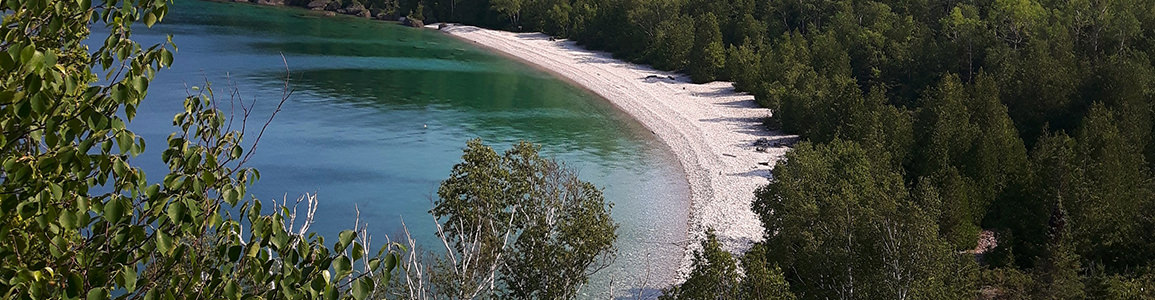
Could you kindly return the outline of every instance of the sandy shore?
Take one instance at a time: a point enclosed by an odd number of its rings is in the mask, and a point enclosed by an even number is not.
[[[770,168],[781,158],[787,147],[767,147],[765,152],[758,152],[753,143],[761,137],[774,141],[787,141],[794,138],[769,131],[762,124],[763,119],[770,115],[770,111],[757,105],[752,96],[735,92],[728,81],[693,85],[685,75],[660,71],[614,59],[607,53],[585,50],[571,41],[550,41],[548,36],[538,33],[515,33],[483,29],[470,26],[450,26],[441,30],[459,38],[522,60],[573,82],[601,96],[651,130],[659,140],[669,146],[682,167],[689,183],[691,201],[685,254],[680,274],[687,274],[691,255],[705,235],[706,228],[713,228],[726,249],[732,252],[743,252],[753,243],[762,239],[762,228],[757,216],[749,209],[754,190],[768,182]]]

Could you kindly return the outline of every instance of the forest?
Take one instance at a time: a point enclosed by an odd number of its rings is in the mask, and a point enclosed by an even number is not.
[[[668,292],[670,298],[697,298],[705,294],[747,299],[773,290],[801,298],[1048,298],[1097,298],[1130,299],[1155,297],[1155,189],[1152,169],[1155,165],[1155,63],[1155,1],[1143,0],[814,1],[612,0],[424,0],[400,1],[401,12],[416,10],[430,22],[451,21],[517,31],[540,31],[660,69],[685,72],[696,82],[727,80],[774,112],[767,125],[805,139],[773,170],[773,179],[756,193],[752,209],[762,217],[766,240],[738,260],[721,251],[699,253],[692,279]],[[729,265],[740,264],[744,277]]]
[[[721,250],[716,239],[705,240],[686,282],[665,291],[664,298],[863,299],[1155,299],[1155,121],[1155,44],[1155,0],[834,1],[588,0],[370,0],[367,8],[389,7],[430,22],[451,21],[517,31],[540,31],[661,69],[685,72],[696,82],[727,80],[774,112],[766,125],[804,139],[775,168],[768,184],[750,195],[765,230],[765,240],[739,256]],[[367,298],[390,288],[417,268],[410,248],[398,243],[371,244],[359,220],[332,240],[306,233],[308,219],[287,201],[261,208],[262,202],[243,196],[261,173],[244,165],[254,146],[213,103],[230,104],[228,97],[205,89],[191,92],[173,123],[180,131],[150,145],[161,148],[169,172],[149,180],[132,159],[143,152],[145,141],[127,129],[155,74],[173,64],[172,41],[146,46],[132,40],[132,26],[151,26],[168,14],[168,1],[2,0],[0,4],[0,162],[0,293],[6,298]],[[492,215],[505,217],[513,200],[541,194],[531,182],[549,182],[553,193],[601,199],[600,192],[539,157],[531,144],[501,155],[474,141],[440,193],[451,196],[430,213],[463,224],[487,218],[497,235],[445,232],[450,257],[482,244],[474,253],[486,269],[460,269],[408,283],[474,284],[475,290],[444,288],[441,295],[572,299],[584,279],[586,266],[596,265],[615,237],[602,200],[589,207],[554,201],[538,205],[562,205],[582,216],[574,226],[598,225],[597,244],[586,243],[588,231],[542,227],[542,220],[527,218],[494,225]],[[491,194],[501,201],[482,210],[452,200]],[[527,273],[509,269],[499,277],[494,257],[509,257]],[[576,268],[554,268],[558,255],[573,257]],[[104,26],[108,33],[87,46],[93,26]],[[498,237],[527,235],[524,241]]]

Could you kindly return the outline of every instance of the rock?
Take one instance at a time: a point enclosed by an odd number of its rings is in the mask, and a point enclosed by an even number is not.
[[[321,11],[321,15],[328,16],[332,17],[338,15],[335,12],[331,11]]]
[[[778,145],[774,145],[777,143],[772,143],[769,139],[765,138],[760,138],[754,142],[753,145],[759,147],[775,147]]]
[[[442,30],[450,26],[448,23],[439,23],[438,26],[438,30]]]
[[[424,24],[422,20],[415,19],[409,18],[405,18],[402,22],[403,25],[418,28],[424,27]]]
[[[339,8],[340,10],[340,3],[336,1],[332,1],[327,3],[324,9],[328,11],[337,11]]]
[[[324,10],[324,9],[329,2],[325,0],[313,0],[306,5],[306,9],[307,8],[311,10]]]
[[[344,8],[346,10],[346,14],[355,15],[360,15],[363,11],[367,12],[367,9],[361,4],[354,1],[352,4]]]
[[[255,4],[256,3],[261,5],[278,6],[282,6],[285,4],[284,0],[256,0]]]
[[[375,18],[379,20],[391,20],[393,19],[392,16],[391,16],[385,12],[381,12],[377,14],[375,14]]]
[[[346,10],[342,8],[336,10],[336,13],[341,14],[347,14],[347,10]]]

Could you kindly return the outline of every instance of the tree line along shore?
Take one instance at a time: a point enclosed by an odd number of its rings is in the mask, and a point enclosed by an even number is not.
[[[755,193],[752,208],[764,225],[766,240],[736,261],[704,249],[688,282],[667,294],[671,297],[714,294],[754,299],[769,290],[786,291],[799,298],[1155,298],[1155,239],[1148,234],[1155,229],[1155,137],[1155,64],[1155,2],[1147,0],[1099,1],[1000,0],[984,1],[910,1],[500,0],[484,1],[423,0],[379,3],[407,12],[416,9],[429,22],[456,22],[512,31],[538,31],[659,69],[685,72],[696,82],[727,80],[774,112],[767,125],[805,139],[773,170],[773,180]],[[728,266],[741,261],[743,277]]]
[[[741,258],[778,270],[793,295],[802,298],[902,298],[906,297],[991,298],[1155,298],[1155,239],[1149,235],[1155,228],[1155,63],[1155,2],[1148,0],[1096,1],[1006,0],[962,1],[883,1],[539,0],[409,0],[352,2],[341,5],[360,5],[435,22],[454,22],[512,31],[541,32],[634,62],[688,74],[695,83],[726,79],[774,112],[766,125],[804,138],[773,172],[773,181],[756,192],[752,209],[762,218],[766,241]],[[726,253],[702,254],[693,277],[669,296],[698,288],[742,298],[760,295],[744,281],[757,275],[736,276],[710,260]],[[692,284],[698,276],[712,276],[708,284]]]

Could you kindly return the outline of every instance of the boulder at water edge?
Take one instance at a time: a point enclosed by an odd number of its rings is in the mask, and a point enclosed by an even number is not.
[[[409,18],[403,18],[402,24],[406,26],[408,26],[418,28],[424,27],[423,21],[421,20]]]

